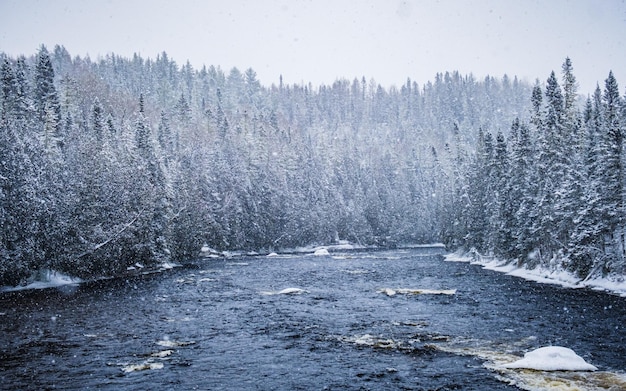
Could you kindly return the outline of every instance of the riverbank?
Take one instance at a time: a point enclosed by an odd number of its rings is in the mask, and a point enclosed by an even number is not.
[[[34,289],[38,289],[57,288],[65,286],[76,286],[84,282],[111,279],[135,276],[141,274],[150,274],[157,273],[177,267],[182,265],[170,262],[164,262],[156,266],[147,268],[142,265],[137,263],[133,266],[129,266],[125,272],[111,276],[103,276],[87,280],[69,275],[53,270],[44,270],[34,273],[26,284],[17,286],[0,286],[0,293]]]
[[[474,257],[466,253],[449,253],[445,255],[445,261],[452,262],[464,262],[483,267],[485,269],[503,273],[539,283],[559,285],[568,288],[578,289],[583,288],[589,288],[594,290],[603,291],[618,295],[622,297],[626,297],[626,281],[624,277],[610,276],[599,278],[581,279],[577,277],[572,273],[562,269],[557,264],[550,268],[540,266],[534,269],[527,269],[524,267],[520,267],[511,262],[504,261],[494,257],[480,256]]]

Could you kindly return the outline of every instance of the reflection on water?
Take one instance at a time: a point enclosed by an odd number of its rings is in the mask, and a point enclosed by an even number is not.
[[[488,390],[523,389],[625,389],[626,337],[622,328],[626,323],[626,299],[601,293],[538,285],[464,264],[446,262],[422,249],[338,254],[323,257],[302,255],[201,260],[188,267],[127,280],[115,280],[86,283],[69,292],[55,289],[3,293],[0,298],[0,389],[145,389],[149,383],[151,389],[377,389],[431,390],[436,389]],[[519,359],[526,352],[545,345],[565,345],[599,368],[599,372],[544,372],[504,369],[499,365]]]

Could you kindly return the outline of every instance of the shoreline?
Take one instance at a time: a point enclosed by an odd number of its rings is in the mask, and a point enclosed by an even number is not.
[[[498,272],[517,277],[522,278],[526,280],[544,284],[558,285],[566,288],[575,289],[587,288],[598,291],[602,291],[622,297],[626,297],[626,281],[623,277],[613,276],[609,276],[601,278],[581,279],[570,272],[566,271],[559,267],[555,267],[552,269],[540,266],[534,269],[527,269],[505,261],[490,257],[477,260],[471,256],[461,253],[448,253],[444,255],[444,261],[449,262],[462,262],[480,266],[484,269]]]

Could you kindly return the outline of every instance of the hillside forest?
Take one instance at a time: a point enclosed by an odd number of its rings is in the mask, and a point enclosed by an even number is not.
[[[411,243],[443,242],[450,250],[459,249],[500,257],[529,267],[551,265],[572,271],[582,277],[626,273],[625,238],[626,157],[623,150],[626,107],[612,72],[591,96],[579,96],[571,60],[566,59],[559,72],[533,85],[508,76],[477,78],[451,71],[435,75],[434,81],[421,85],[409,79],[400,86],[384,87],[366,77],[336,80],[332,85],[284,84],[281,79],[264,86],[253,69],[224,71],[218,66],[179,65],[164,52],[153,59],[110,54],[97,60],[71,56],[63,46],[40,47],[33,56],[13,58],[0,53],[0,285],[22,285],[37,272],[52,270],[83,278],[116,275],[137,264],[146,267],[195,258],[204,245],[215,249],[267,252],[346,240],[357,244],[388,247]]]

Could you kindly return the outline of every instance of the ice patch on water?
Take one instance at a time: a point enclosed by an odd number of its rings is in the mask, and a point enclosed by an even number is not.
[[[300,288],[290,287],[292,288],[286,288],[282,290],[278,291],[262,291],[261,294],[264,295],[297,295],[305,293],[309,293],[305,290]]]
[[[398,347],[397,343],[391,339],[386,339],[375,337],[369,334],[366,334],[355,338],[354,343],[355,345],[376,347],[377,348],[390,349],[394,349]]]
[[[179,264],[166,261],[164,261],[164,262],[160,264],[159,269],[161,271],[168,270],[172,269],[176,267],[180,267],[181,265]],[[134,265],[138,265],[140,264],[136,264]],[[142,267],[143,269],[143,266]]]
[[[399,348],[401,344],[391,339],[381,337],[377,337],[369,334],[365,334],[361,335],[357,335],[352,337],[339,337],[339,340],[343,342],[351,343],[357,346],[364,347],[370,347],[384,349],[395,349]]]
[[[355,269],[351,270],[344,270],[345,273],[354,275],[369,274],[373,273],[373,271],[364,269]]]
[[[469,256],[465,255],[461,253],[449,253],[444,255],[444,260],[448,262],[453,262],[470,263],[473,259]]]
[[[197,343],[194,341],[178,341],[166,339],[157,342],[156,344],[160,346],[169,348],[180,347],[191,345]]]
[[[139,371],[150,370],[161,369],[165,366],[160,362],[154,362],[149,360],[138,364],[132,364],[126,365],[121,368],[123,372],[128,373]]]
[[[174,350],[168,349],[169,350],[164,350],[157,352],[155,352],[150,355],[151,357],[160,358],[165,358],[173,354],[174,352]]]
[[[383,288],[377,292],[385,294],[388,296],[393,296],[397,294],[414,295],[456,295],[456,289],[444,290],[420,289],[413,289],[403,288],[397,289],[387,288]]]

